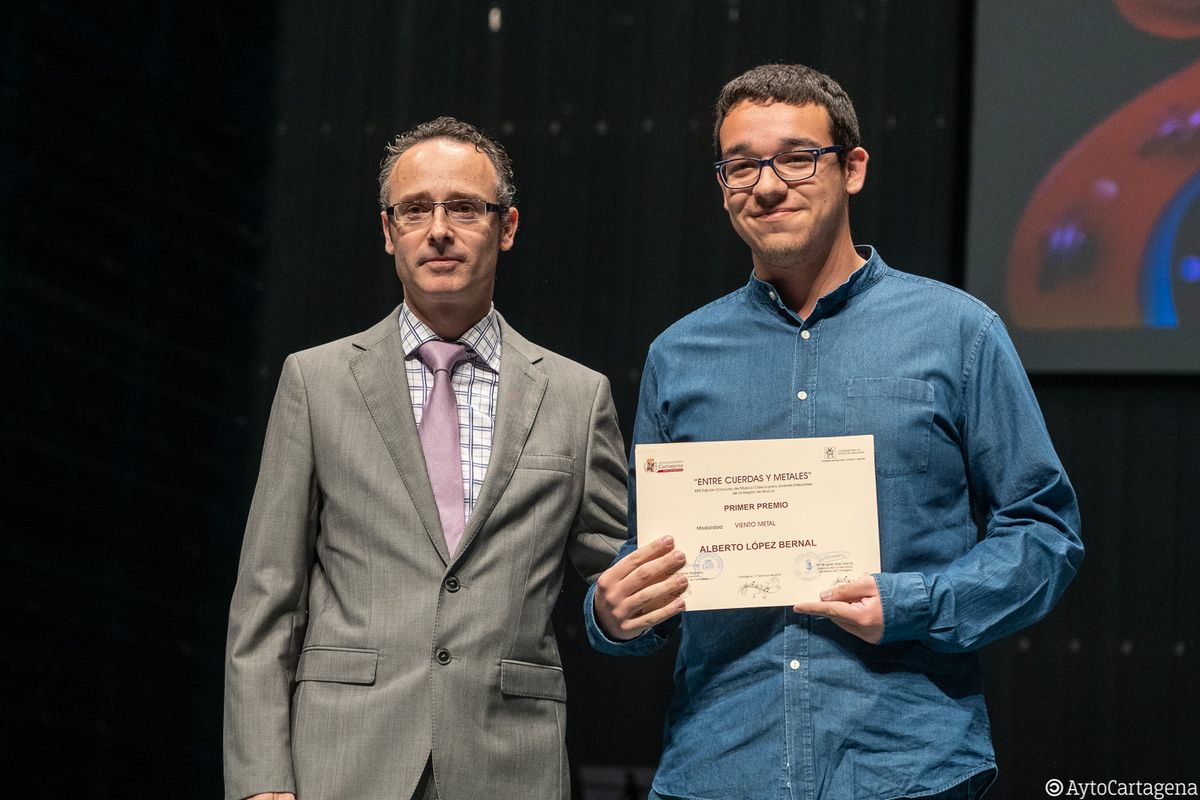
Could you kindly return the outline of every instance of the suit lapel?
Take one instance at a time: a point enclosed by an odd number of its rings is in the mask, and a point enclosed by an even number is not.
[[[449,564],[450,558],[445,543],[436,503],[425,465],[411,402],[405,367],[401,334],[398,328],[398,307],[390,316],[354,339],[353,346],[364,351],[350,360],[349,365],[365,402],[431,541],[443,561]],[[503,380],[500,397],[503,403]]]
[[[466,552],[481,529],[510,481],[540,408],[548,382],[547,376],[535,366],[542,358],[538,349],[510,327],[497,311],[497,317],[501,326],[501,361],[496,422],[492,448],[484,482],[464,533],[458,556]]]

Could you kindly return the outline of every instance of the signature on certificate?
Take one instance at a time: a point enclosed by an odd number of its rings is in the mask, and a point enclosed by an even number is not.
[[[754,579],[746,582],[739,588],[739,594],[759,599],[765,598],[780,591],[780,583],[778,577],[773,577],[766,579]]]

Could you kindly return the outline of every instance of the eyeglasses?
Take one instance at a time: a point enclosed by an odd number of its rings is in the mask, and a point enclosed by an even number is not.
[[[481,220],[489,213],[499,212],[502,208],[497,204],[483,200],[465,199],[453,199],[444,201],[410,200],[394,204],[386,209],[388,216],[398,225],[415,225],[426,224],[432,219],[435,208],[441,205],[450,221],[458,223],[473,223]]]
[[[785,182],[794,182],[808,179],[815,175],[818,157],[828,153],[840,153],[847,149],[841,145],[833,145],[820,148],[809,148],[779,153],[769,158],[763,159],[748,157],[733,158],[716,162],[714,166],[722,183],[729,189],[744,189],[754,187],[759,181],[763,166],[770,166],[778,177]]]

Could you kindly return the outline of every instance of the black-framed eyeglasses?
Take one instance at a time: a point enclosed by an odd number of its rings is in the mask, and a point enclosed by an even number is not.
[[[398,225],[418,225],[428,223],[432,218],[436,207],[441,206],[449,220],[458,223],[471,223],[480,221],[490,213],[500,212],[502,206],[488,201],[474,199],[461,198],[444,201],[409,200],[391,205],[386,210],[389,217]]]
[[[729,189],[744,189],[754,187],[760,179],[763,167],[770,166],[778,177],[785,182],[794,182],[809,179],[815,175],[818,157],[830,153],[841,153],[847,148],[839,144],[818,148],[808,148],[782,152],[768,158],[738,157],[715,162],[714,166],[722,183]]]

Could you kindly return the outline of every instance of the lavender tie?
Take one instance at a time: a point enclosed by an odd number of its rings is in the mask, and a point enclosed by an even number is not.
[[[464,487],[461,459],[457,402],[451,383],[454,367],[471,357],[463,344],[430,339],[418,349],[419,358],[434,374],[434,384],[424,407],[419,435],[448,550],[451,555],[455,553],[465,528]]]

